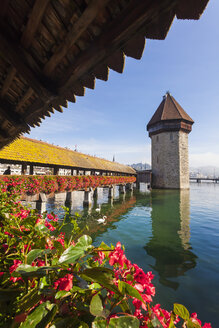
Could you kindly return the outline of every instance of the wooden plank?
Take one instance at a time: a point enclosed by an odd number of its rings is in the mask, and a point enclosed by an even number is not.
[[[108,67],[119,73],[122,73],[124,69],[125,59],[124,53],[120,50],[116,51],[112,54],[112,55],[108,57],[107,61]]]
[[[27,49],[31,44],[37,30],[40,24],[44,13],[46,9],[49,2],[49,0],[35,0],[35,2],[32,11],[30,15],[25,29],[21,38],[21,44]]]
[[[0,111],[4,116],[13,126],[17,128],[17,127],[21,125],[26,128],[29,128],[25,121],[23,119],[15,110],[15,109],[10,103],[3,99],[0,99]]]
[[[103,8],[105,7],[109,0],[92,0],[88,5],[84,12],[83,12],[81,16],[72,27],[67,34],[65,39],[59,46],[56,51],[47,63],[44,68],[44,73],[49,77],[56,67],[78,39],[81,35],[87,28]]]
[[[10,67],[9,71],[5,80],[3,84],[2,89],[0,92],[1,97],[3,97],[7,92],[14,78],[16,73],[16,69],[14,67]]]
[[[175,7],[178,1],[176,0],[171,1],[167,0],[132,0],[126,8],[112,23],[108,25],[107,30],[103,31],[99,37],[93,41],[89,48],[78,55],[73,64],[63,74],[63,78],[59,80],[59,93],[61,93],[69,88],[82,76],[86,73],[93,70],[95,66],[104,61],[113,54],[116,50],[120,49],[133,37],[141,32],[141,29],[145,28],[145,24],[150,24],[151,20],[160,14],[160,12],[166,12]]]
[[[17,105],[16,108],[16,110],[19,110],[25,103],[33,94],[34,92],[30,86],[28,89]]]
[[[1,55],[7,60],[11,63],[11,65],[15,67],[17,71],[25,80],[38,96],[40,96],[42,100],[47,101],[50,99],[54,98],[54,92],[49,90],[48,91],[48,87],[46,87],[42,84],[41,79],[43,82],[43,77],[39,78],[31,68],[27,65],[27,61],[25,60],[25,56],[21,47],[17,44],[16,43],[14,39],[13,42],[9,36],[6,37],[3,33],[2,29],[1,28],[0,37],[0,47]]]
[[[106,63],[101,63],[103,64],[100,64],[95,67],[94,67],[92,71],[96,78],[99,79],[104,80],[102,81],[107,81],[108,79],[109,73],[109,69]]]
[[[145,47],[145,43],[146,41],[144,35],[138,35],[134,37],[126,43],[123,49],[126,56],[128,56],[137,59],[141,59]]]
[[[189,0],[191,1],[184,0],[180,0],[177,6],[176,13],[177,18],[180,19],[194,19],[198,20],[202,14],[206,7],[209,1],[210,0]]]

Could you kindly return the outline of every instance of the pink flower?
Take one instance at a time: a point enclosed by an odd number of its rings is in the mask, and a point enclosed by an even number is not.
[[[192,313],[191,316],[191,321],[195,323],[197,322],[201,325],[202,325],[201,321],[197,318],[197,313]]]
[[[123,267],[126,261],[127,260],[125,254],[124,256],[124,252],[121,248],[121,244],[122,243],[118,242],[115,249],[111,252],[109,254],[109,263],[112,267],[114,264],[118,264],[122,267]]]
[[[72,274],[68,274],[66,275],[62,278],[58,279],[54,284],[54,286],[56,289],[68,291],[71,290],[71,289],[73,285],[73,276]]]
[[[15,271],[17,268],[22,262],[19,260],[13,260],[13,264],[14,263],[9,269],[10,274],[11,273]]]

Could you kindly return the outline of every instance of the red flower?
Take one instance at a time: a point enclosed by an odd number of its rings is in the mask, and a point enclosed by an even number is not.
[[[72,274],[68,274],[66,275],[62,278],[58,279],[54,284],[54,286],[56,289],[68,291],[71,290],[71,289],[73,285],[73,276]]]

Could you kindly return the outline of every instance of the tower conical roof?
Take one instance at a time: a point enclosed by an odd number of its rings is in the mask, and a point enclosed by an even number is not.
[[[164,95],[163,100],[152,117],[147,126],[147,130],[151,126],[157,123],[165,121],[176,120],[182,120],[187,122],[191,124],[195,123],[194,122],[191,118],[184,110],[180,105],[175,99],[168,91],[165,96]]]

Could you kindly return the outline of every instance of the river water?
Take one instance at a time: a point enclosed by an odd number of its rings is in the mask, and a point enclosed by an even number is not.
[[[171,309],[171,305],[175,302],[183,304],[192,312],[197,312],[202,321],[211,322],[213,327],[219,327],[219,184],[207,183],[198,184],[192,183],[189,191],[157,190],[150,192],[135,192],[122,197],[117,190],[113,203],[107,199],[107,190],[103,189],[97,201],[90,210],[82,210],[81,202],[83,195],[79,195],[78,200],[71,209],[80,212],[82,216],[79,221],[82,227],[87,225],[95,245],[103,241],[108,244],[120,242],[125,245],[126,255],[132,262],[136,263],[146,271],[151,271],[156,275],[153,281],[156,288],[155,301],[161,304],[164,308]],[[51,202],[47,207],[54,210],[61,216],[62,211],[57,202],[54,206]],[[104,216],[108,216],[104,224],[98,224],[98,219]],[[95,210],[100,207],[100,212]]]

